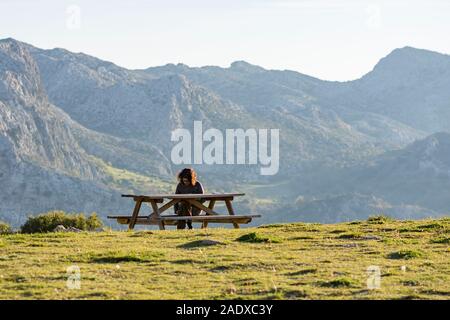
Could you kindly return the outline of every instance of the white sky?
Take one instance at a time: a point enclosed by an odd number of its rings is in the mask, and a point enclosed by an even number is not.
[[[378,60],[397,47],[411,46],[450,54],[450,0],[381,0],[377,1],[359,0],[169,0],[161,1],[141,0],[0,0],[0,38],[12,37],[42,48],[62,47],[75,52],[83,52],[128,68],[143,68],[170,63],[184,63],[190,66],[216,65],[228,68],[232,61],[243,60],[271,69],[289,69],[327,80],[349,80],[358,78],[372,69]]]

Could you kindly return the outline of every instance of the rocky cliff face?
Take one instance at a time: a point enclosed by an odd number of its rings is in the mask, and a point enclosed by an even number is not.
[[[115,138],[96,133],[81,126],[60,109],[49,102],[41,81],[40,70],[26,46],[9,39],[0,42],[0,182],[2,189],[0,197],[2,217],[15,217],[8,219],[18,223],[28,214],[59,208],[70,211],[119,211],[129,205],[119,203],[120,185],[113,186],[109,183],[111,179],[107,163],[119,164],[124,160],[123,156],[136,157],[132,163],[121,168],[133,168],[133,164],[138,165],[142,172],[151,172],[156,175],[167,175],[170,170],[163,162],[164,157],[158,150],[147,144]],[[142,152],[153,153],[152,160],[143,159]]]
[[[2,149],[6,151],[2,155],[9,158],[13,157],[18,161],[30,163],[46,168],[78,176],[84,178],[97,179],[99,172],[89,162],[86,154],[78,144],[70,128],[70,118],[58,109],[49,103],[41,82],[39,70],[34,60],[25,47],[14,41],[2,41],[0,45],[0,50],[2,58],[0,68],[1,68],[0,79],[1,106],[0,110],[1,120],[0,128]]]

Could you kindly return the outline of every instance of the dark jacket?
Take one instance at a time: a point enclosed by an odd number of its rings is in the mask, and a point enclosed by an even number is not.
[[[204,192],[203,186],[202,185],[198,180],[194,186],[190,185],[192,184],[186,185],[180,182],[180,184],[179,182],[176,188],[176,194],[203,194]]]
[[[181,182],[177,185],[175,194],[204,194],[204,190],[202,185],[198,180],[194,186],[190,185],[192,184],[186,185],[185,185]],[[179,202],[174,205],[175,212],[177,212],[179,208]]]

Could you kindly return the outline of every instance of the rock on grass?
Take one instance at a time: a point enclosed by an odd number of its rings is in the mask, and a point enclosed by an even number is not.
[[[217,245],[224,245],[226,244],[222,242],[209,239],[206,239],[202,240],[198,240],[189,242],[178,246],[178,248],[182,248],[187,249],[201,247],[205,247]]]
[[[255,233],[257,232],[251,232],[253,233],[246,234],[236,239],[236,241],[242,242],[253,243],[278,243],[282,241],[278,238],[265,236]]]

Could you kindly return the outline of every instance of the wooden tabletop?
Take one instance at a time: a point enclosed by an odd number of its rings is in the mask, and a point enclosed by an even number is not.
[[[135,195],[123,194],[122,197],[142,198],[149,199],[199,199],[197,198],[206,199],[230,198],[237,196],[243,196],[246,194],[242,193],[220,193],[222,194],[216,193],[207,193],[205,194],[161,194],[139,195]]]

